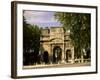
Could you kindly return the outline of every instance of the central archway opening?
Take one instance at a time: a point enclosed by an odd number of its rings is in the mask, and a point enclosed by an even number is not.
[[[55,46],[53,49],[53,63],[57,63],[61,61],[62,55],[62,48],[61,50],[60,46]]]

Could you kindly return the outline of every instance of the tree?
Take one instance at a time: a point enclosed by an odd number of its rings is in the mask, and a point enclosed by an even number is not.
[[[26,62],[25,63],[29,64],[29,62],[33,63],[30,61],[35,60],[32,62],[36,62],[37,61],[37,57],[39,53],[40,43],[40,30],[38,26],[36,25],[32,25],[27,23],[24,17],[23,18],[23,50],[24,58]],[[31,55],[29,54],[31,49],[32,50],[34,51]],[[29,57],[29,55],[30,55],[30,56]],[[34,58],[36,59],[33,59]],[[27,60],[28,60],[28,61],[27,62]]]
[[[70,30],[70,36],[72,43],[73,44],[75,48],[75,52],[79,55],[82,54],[82,50],[87,48],[90,47],[91,43],[90,45],[91,41],[90,42],[91,38],[91,34],[90,31],[91,33],[90,22],[90,14],[82,13],[70,13],[60,12],[56,12],[55,14],[55,18],[59,21],[60,21],[63,26],[64,30]]]

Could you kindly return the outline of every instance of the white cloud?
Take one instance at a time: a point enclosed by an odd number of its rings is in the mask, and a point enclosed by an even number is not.
[[[45,12],[37,11],[39,12],[33,11],[25,11],[24,14],[25,17],[27,22],[32,24],[37,23],[46,23],[53,22],[57,22],[54,18],[54,17],[51,12]]]

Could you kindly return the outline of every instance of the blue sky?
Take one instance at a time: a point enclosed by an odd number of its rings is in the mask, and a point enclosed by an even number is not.
[[[27,23],[39,25],[37,26],[42,27],[51,27],[55,26],[53,27],[57,26],[61,26],[60,22],[55,19],[54,16],[55,12],[45,11],[33,11],[29,10],[31,11],[25,10],[24,12],[24,16],[27,22]]]

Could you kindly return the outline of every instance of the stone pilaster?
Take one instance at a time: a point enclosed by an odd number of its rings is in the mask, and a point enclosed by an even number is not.
[[[74,63],[74,46],[71,50],[71,54],[72,52],[71,56],[72,60],[71,63]]]

